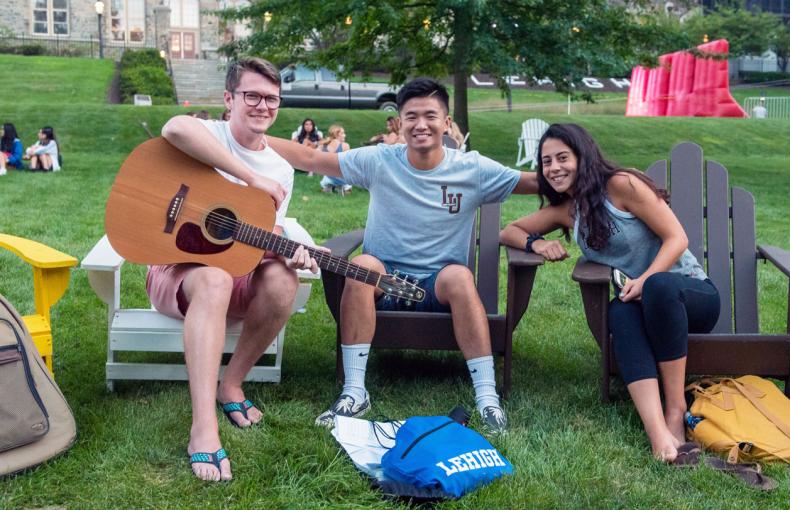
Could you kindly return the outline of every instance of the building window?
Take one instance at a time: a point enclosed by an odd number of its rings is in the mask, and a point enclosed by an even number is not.
[[[68,11],[68,0],[32,0],[33,14],[33,19],[32,28],[33,34],[48,35],[68,35],[69,31]]]
[[[110,7],[110,18],[111,36],[113,41],[122,42],[144,42],[145,12],[145,0],[112,0]]]
[[[171,27],[188,28],[199,28],[199,0],[170,0],[171,16]]]

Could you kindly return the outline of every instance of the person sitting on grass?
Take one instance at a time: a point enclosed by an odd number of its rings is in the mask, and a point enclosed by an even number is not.
[[[322,152],[333,152],[338,153],[350,150],[349,144],[345,142],[346,136],[344,128],[340,125],[334,124],[328,130],[328,138],[322,140],[319,147]],[[343,195],[351,193],[352,186],[346,183],[341,179],[324,175],[320,183],[322,191],[328,193],[332,193],[335,189]]]
[[[38,131],[38,141],[32,146],[27,149],[25,156],[30,159],[30,170],[53,171],[58,171],[61,169],[59,151],[57,140],[53,128],[49,126],[45,126]]]
[[[302,123],[301,126],[293,140],[302,145],[312,148],[317,148],[320,141],[320,137],[314,121],[309,118],[305,118]]]
[[[573,124],[552,124],[541,137],[538,154],[538,179],[541,201],[548,199],[549,205],[508,225],[500,234],[501,243],[537,253],[552,261],[564,260],[569,255],[560,241],[543,239],[539,236],[558,229],[573,230],[574,238],[586,259],[616,268],[629,277],[609,305],[609,323],[617,365],[650,440],[654,457],[665,462],[682,462],[691,444],[685,444],[684,414],[686,410],[684,391],[688,333],[707,333],[715,326],[719,313],[719,294],[692,253],[687,249],[688,241],[683,228],[667,203],[668,196],[665,190],[659,190],[647,176],[633,169],[623,169],[605,159],[597,144],[583,127]],[[658,378],[660,373],[665,402],[662,410]]]
[[[373,136],[369,141],[367,145],[382,143],[390,145],[401,143],[405,143],[405,139],[401,133],[401,120],[397,117],[389,116],[386,120],[387,132]]]
[[[534,193],[538,191],[535,174],[510,169],[476,152],[465,153],[442,147],[442,135],[450,127],[449,98],[445,87],[432,79],[418,78],[405,85],[396,96],[405,144],[370,146],[339,153],[314,151],[282,139],[270,138],[269,143],[292,165],[344,180],[350,184],[368,189],[370,197],[362,254],[353,258],[353,262],[382,273],[398,272],[412,277],[427,293],[422,303],[405,302],[383,294],[378,288],[350,279],[346,280],[341,303],[341,340],[345,383],[335,403],[316,418],[316,425],[333,426],[335,416],[359,417],[371,408],[370,398],[365,386],[366,365],[376,324],[376,310],[409,310],[451,313],[457,342],[466,360],[475,391],[476,406],[487,432],[498,433],[506,430],[507,420],[496,391],[494,367],[487,317],[476,288],[474,276],[467,265],[471,236],[477,209],[481,204],[504,201],[511,193]]]
[[[10,123],[5,123],[0,131],[1,138],[0,141],[0,175],[5,175],[8,168],[14,168],[19,169],[23,168],[23,144],[19,139],[14,124]]]
[[[221,445],[215,409],[218,405],[233,425],[244,428],[258,424],[263,416],[261,410],[247,398],[242,387],[243,380],[289,318],[298,286],[295,269],[310,269],[317,273],[317,263],[300,245],[290,260],[268,253],[250,274],[236,278],[219,268],[194,264],[149,266],[146,289],[152,304],[161,313],[184,320],[184,349],[192,408],[192,423],[187,451],[194,474],[200,479],[215,481],[232,479],[230,463]],[[266,143],[265,134],[276,120],[280,101],[280,74],[274,65],[260,58],[246,58],[229,64],[223,102],[230,111],[230,121],[203,120],[185,115],[173,117],[163,127],[162,136],[178,149],[215,169],[231,181],[260,189],[271,197],[277,209],[273,232],[282,235],[285,216],[292,193],[294,169]],[[218,387],[219,371],[225,339],[227,317],[243,318],[243,329]],[[167,171],[166,165],[150,171]]]

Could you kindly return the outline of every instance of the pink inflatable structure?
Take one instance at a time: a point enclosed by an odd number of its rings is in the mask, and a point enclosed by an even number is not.
[[[696,47],[703,56],[696,56],[688,51],[679,51],[659,57],[659,66],[655,68],[648,68],[637,66],[633,68],[626,111],[626,116],[693,116],[716,117],[747,117],[746,113],[730,94],[728,82],[728,63],[726,58],[721,58],[728,54],[729,46],[727,40],[719,39]],[[722,56],[718,58],[705,58],[705,54]]]

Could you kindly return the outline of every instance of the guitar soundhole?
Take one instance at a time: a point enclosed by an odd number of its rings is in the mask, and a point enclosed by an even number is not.
[[[176,247],[181,251],[192,254],[202,254],[206,255],[220,253],[229,249],[234,243],[216,244],[206,238],[200,226],[194,223],[184,223],[179,229],[176,238]]]
[[[234,213],[228,209],[224,208],[213,209],[206,217],[205,222],[205,227],[208,234],[213,238],[217,240],[222,241],[232,238],[235,229],[237,225],[237,219]]]

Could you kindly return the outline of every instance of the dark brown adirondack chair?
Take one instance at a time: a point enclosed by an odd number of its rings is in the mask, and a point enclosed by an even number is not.
[[[768,260],[790,278],[790,252],[771,246],[756,246],[754,199],[750,193],[738,187],[729,188],[727,170],[719,163],[709,160],[704,164],[702,150],[697,144],[685,142],[672,148],[669,169],[666,160],[657,161],[646,170],[657,186],[668,189],[671,194],[671,207],[683,226],[689,240],[689,249],[703,265],[721,294],[721,310],[719,319],[711,334],[690,334],[686,374],[705,375],[739,375],[752,374],[783,379],[785,383],[785,393],[790,395],[790,304],[788,310],[788,334],[765,335],[759,333],[756,265],[758,260]],[[580,258],[574,270],[572,278],[580,284],[587,322],[602,352],[601,392],[603,401],[608,401],[610,376],[617,373],[609,332],[607,317],[610,294],[610,268]]]
[[[512,334],[528,306],[537,266],[543,263],[542,257],[516,249],[507,248],[508,262],[507,306],[505,315],[498,314],[499,280],[499,258],[500,203],[483,205],[480,209],[470,245],[468,265],[476,275],[477,288],[488,317],[493,354],[504,356],[503,383],[502,392],[506,396],[511,387],[512,355]],[[383,312],[377,312],[377,320],[373,343],[373,349],[458,350],[452,327],[451,313],[399,312]],[[336,334],[337,350],[337,374],[339,381],[343,379],[342,356],[340,346],[340,302],[345,282],[345,277],[326,271],[322,272],[326,301],[337,324]],[[364,230],[356,230],[327,241],[324,245],[332,250],[333,255],[347,257],[362,244]]]

